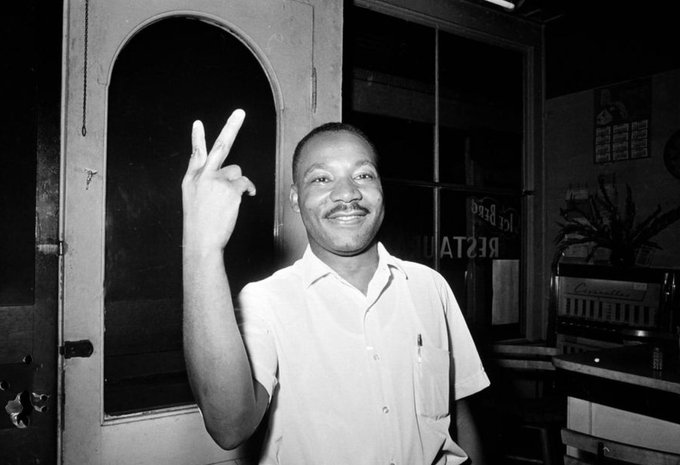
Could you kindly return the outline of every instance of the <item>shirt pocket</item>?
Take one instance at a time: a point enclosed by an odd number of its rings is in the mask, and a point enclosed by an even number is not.
[[[415,400],[417,413],[422,416],[435,419],[448,415],[449,411],[449,401],[450,391],[449,380],[450,356],[449,351],[427,346],[421,346],[416,348],[414,367],[414,380]]]

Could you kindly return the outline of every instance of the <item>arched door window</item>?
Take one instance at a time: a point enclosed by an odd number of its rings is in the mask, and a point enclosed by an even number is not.
[[[246,282],[264,277],[272,271],[275,259],[274,220],[275,216],[276,114],[271,86],[262,67],[249,48],[232,34],[214,25],[191,18],[169,18],[150,25],[133,37],[121,52],[115,64],[109,88],[106,175],[104,394],[104,408],[108,416],[194,402],[186,378],[182,347],[182,294],[181,275],[182,216],[180,186],[191,151],[190,133],[193,120],[200,119],[205,124],[208,149],[234,108],[244,108],[248,117],[226,163],[240,165],[245,173],[257,185],[257,197],[245,197],[235,232],[224,254],[229,264],[232,290],[236,294]]]

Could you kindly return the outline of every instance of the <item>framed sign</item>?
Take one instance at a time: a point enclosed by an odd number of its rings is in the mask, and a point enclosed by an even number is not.
[[[650,157],[649,141],[651,106],[651,83],[649,79],[643,79],[601,88],[595,90],[594,127],[594,163],[602,163],[644,158]]]

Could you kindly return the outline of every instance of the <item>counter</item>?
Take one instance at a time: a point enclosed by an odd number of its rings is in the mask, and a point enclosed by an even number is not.
[[[680,395],[680,362],[675,354],[664,354],[663,370],[652,370],[652,346],[643,344],[575,354],[555,356],[553,362],[556,368],[566,371],[605,379]]]
[[[557,373],[558,385],[568,397],[567,427],[572,430],[623,443],[669,452],[680,453],[680,363],[676,352],[664,355],[663,370],[652,370],[652,345],[642,344],[552,357]]]

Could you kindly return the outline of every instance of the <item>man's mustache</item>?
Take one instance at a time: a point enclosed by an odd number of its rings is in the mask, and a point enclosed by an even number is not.
[[[367,208],[363,206],[356,202],[353,202],[348,204],[339,204],[335,206],[328,211],[325,216],[328,217],[338,213],[346,213],[361,212],[365,214],[369,214],[371,212]]]

